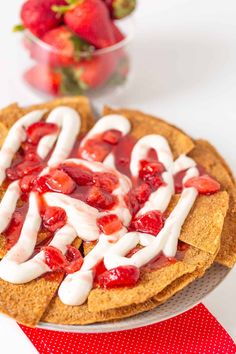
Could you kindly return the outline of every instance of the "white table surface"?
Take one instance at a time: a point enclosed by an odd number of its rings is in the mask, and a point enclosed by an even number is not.
[[[99,108],[104,103],[137,108],[158,115],[183,128],[193,136],[209,139],[218,148],[228,161],[236,174],[236,4],[234,0],[147,0],[139,0],[139,8],[136,14],[136,36],[133,42],[133,60],[134,78],[124,93],[112,98],[99,100],[94,102]],[[20,73],[22,62],[22,52],[19,42],[19,37],[11,33],[12,26],[19,22],[17,14],[22,0],[12,0],[4,3],[4,7],[0,13],[0,108],[16,100],[23,105],[41,101],[40,97],[33,93],[21,82]],[[226,280],[205,299],[204,303],[225,328],[236,341],[236,283],[235,279],[236,269],[234,268]],[[35,353],[33,346],[17,331],[17,327],[13,321],[0,317],[0,336],[1,350],[4,354],[27,353]]]

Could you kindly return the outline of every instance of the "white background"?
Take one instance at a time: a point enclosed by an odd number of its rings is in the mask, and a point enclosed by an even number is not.
[[[119,106],[136,107],[164,118],[183,128],[193,136],[209,139],[218,148],[228,161],[236,174],[236,5],[235,0],[139,0],[139,8],[136,14],[136,36],[133,42],[133,62],[134,76],[132,81],[124,93],[111,99],[104,98],[94,102],[100,108],[102,101]],[[25,87],[20,78],[21,69],[24,61],[24,57],[20,44],[19,35],[10,33],[12,26],[19,22],[18,17],[19,8],[22,1],[18,0],[11,0],[4,3],[0,13],[0,108],[14,101],[24,104],[38,102],[42,99]],[[235,279],[236,269],[234,269],[225,281],[203,302],[236,341],[236,283]],[[17,327],[12,321],[0,317],[0,334],[1,352],[5,354],[24,353],[35,353],[34,349],[17,331]]]

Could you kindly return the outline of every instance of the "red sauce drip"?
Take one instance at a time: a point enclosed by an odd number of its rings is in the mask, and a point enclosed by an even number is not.
[[[141,268],[145,271],[152,271],[157,270],[175,263],[178,261],[182,261],[184,258],[186,252],[189,248],[189,245],[186,244],[181,241],[178,241],[177,251],[175,257],[166,257],[162,252],[158,255],[156,257],[143,267]]]
[[[5,237],[7,250],[11,249],[16,243],[18,240],[23,226],[24,220],[28,210],[28,203],[24,203],[21,207],[17,207],[9,224],[6,230],[2,233],[4,237]]]
[[[131,154],[133,149],[133,148],[137,141],[138,140],[131,135],[127,135],[122,138],[114,149],[113,151],[115,159],[115,164],[118,171],[127,176],[131,178],[130,167]]]

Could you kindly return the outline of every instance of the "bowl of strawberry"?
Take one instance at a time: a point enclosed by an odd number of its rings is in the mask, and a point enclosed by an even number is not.
[[[38,91],[54,96],[86,94],[90,95],[108,93],[113,89],[121,86],[127,81],[130,70],[130,60],[128,52],[129,43],[133,35],[133,25],[129,15],[135,10],[136,0],[27,0],[22,6],[20,15],[22,24],[15,26],[15,31],[23,31],[23,47],[28,58],[28,63],[23,74],[25,82]]]

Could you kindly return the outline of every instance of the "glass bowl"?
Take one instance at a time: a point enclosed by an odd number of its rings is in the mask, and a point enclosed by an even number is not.
[[[130,75],[131,66],[130,53],[130,43],[133,37],[134,31],[133,21],[130,19],[119,20],[116,24],[125,36],[125,38],[116,44],[103,49],[93,49],[92,47],[80,53],[79,57],[68,56],[63,50],[59,50],[44,42],[32,34],[29,30],[24,31],[22,42],[24,50],[23,80],[33,89],[47,96],[61,96],[85,94],[89,96],[99,96],[109,94],[115,90],[124,86]]]

